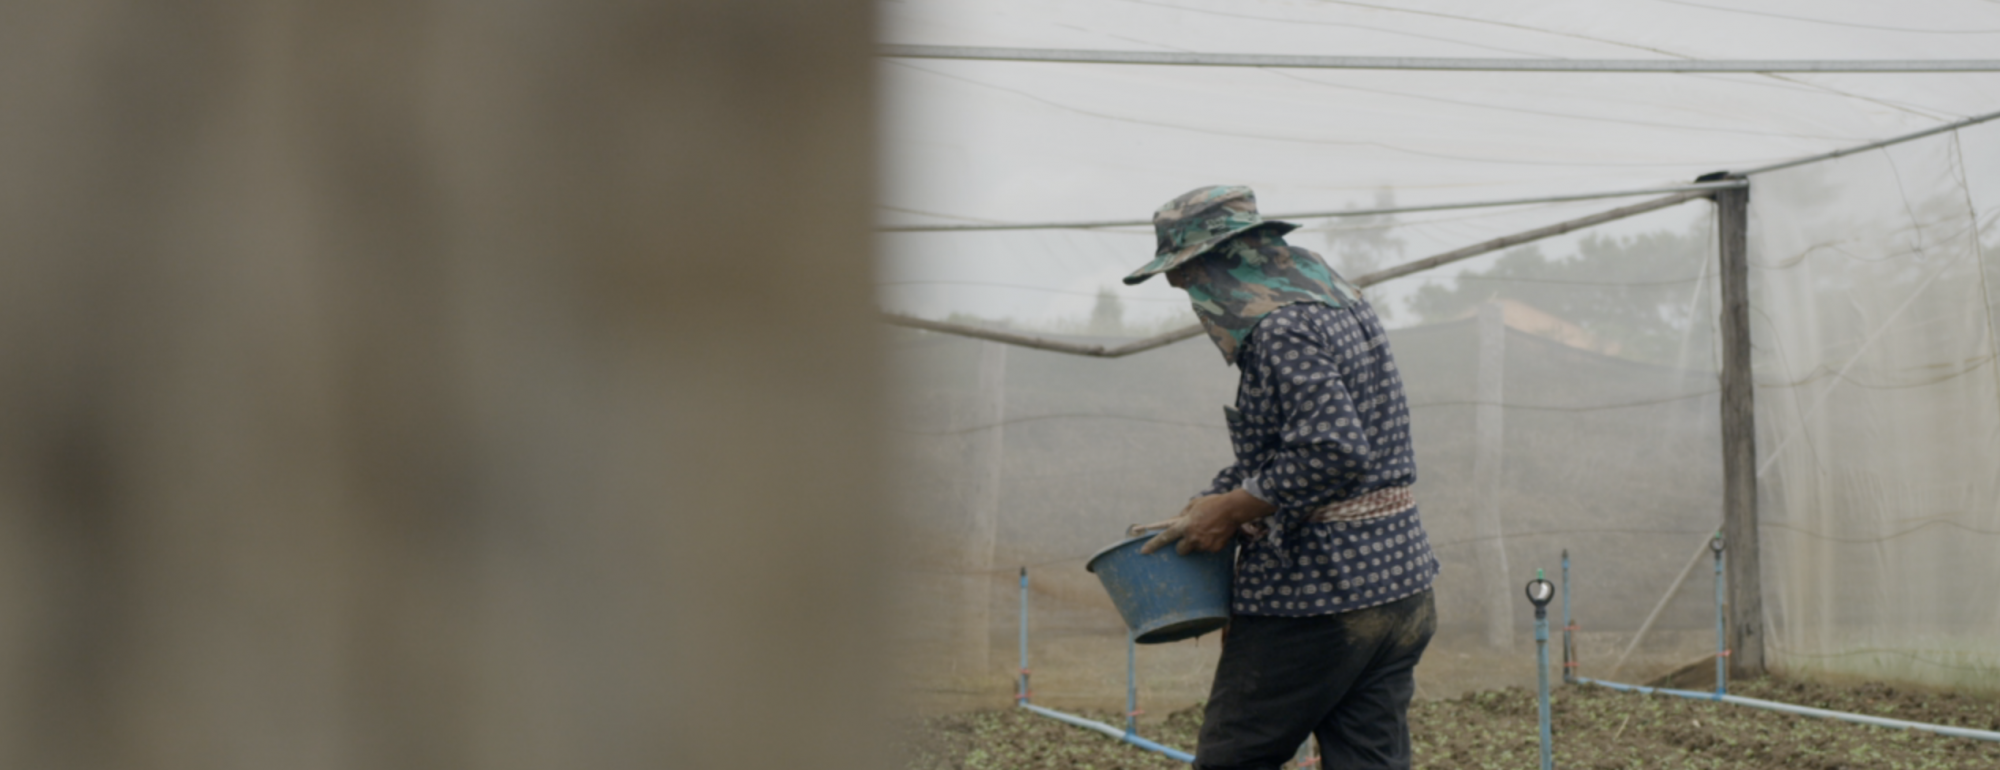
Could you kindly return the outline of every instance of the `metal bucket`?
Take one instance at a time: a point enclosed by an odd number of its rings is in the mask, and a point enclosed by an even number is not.
[[[1098,576],[1138,644],[1155,644],[1193,638],[1222,627],[1228,622],[1234,549],[1180,556],[1171,546],[1144,556],[1139,549],[1152,535],[1140,535],[1112,545],[1092,556],[1085,567]]]

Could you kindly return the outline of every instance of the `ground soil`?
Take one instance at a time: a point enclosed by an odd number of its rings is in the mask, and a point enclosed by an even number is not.
[[[1647,768],[1729,770],[2000,769],[2000,743],[1946,737],[1667,696],[1642,696],[1586,686],[1564,686],[1552,694],[1556,767],[1596,770]],[[911,724],[904,742],[907,770],[1096,770],[1185,768],[1168,758],[1015,708],[934,716]],[[1415,703],[1410,711],[1416,768],[1523,769],[1539,765],[1535,696],[1531,690],[1508,688]],[[2000,730],[2000,699],[1870,685],[1842,686],[1767,679],[1732,684],[1731,694],[1828,709],[1986,730]],[[1141,725],[1139,734],[1170,746],[1192,749],[1201,718],[1198,706]],[[1083,716],[1118,726],[1122,715],[1085,712]]]

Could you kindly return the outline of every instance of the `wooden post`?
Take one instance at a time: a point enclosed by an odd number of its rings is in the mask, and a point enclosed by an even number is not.
[[[1722,370],[1720,375],[1722,450],[1724,478],[1723,532],[1729,557],[1727,562],[1728,630],[1731,676],[1754,677],[1765,674],[1763,639],[1757,501],[1755,432],[1748,305],[1747,224],[1748,188],[1720,190],[1715,194],[1718,222],[1722,306],[1720,320]]]
[[[1517,596],[1510,578],[1500,517],[1504,453],[1504,372],[1506,327],[1502,305],[1495,301],[1482,304],[1477,313],[1478,367],[1476,378],[1474,485],[1478,499],[1473,509],[1476,534],[1480,539],[1477,549],[1480,573],[1485,587],[1485,637],[1487,645],[1499,651],[1511,650]]]

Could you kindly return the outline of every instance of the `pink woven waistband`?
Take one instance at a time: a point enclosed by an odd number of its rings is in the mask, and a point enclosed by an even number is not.
[[[1415,504],[1411,486],[1398,486],[1379,489],[1356,498],[1330,504],[1313,512],[1310,520],[1314,522],[1359,521],[1383,517],[1409,511]]]

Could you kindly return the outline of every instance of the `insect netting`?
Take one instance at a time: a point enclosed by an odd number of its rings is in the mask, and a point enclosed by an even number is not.
[[[1532,613],[1520,590],[1540,567],[1556,580],[1565,548],[1573,564],[1572,604],[1585,674],[1642,680],[1713,654],[1714,582],[1703,548],[1722,516],[1713,205],[1699,200],[1370,287],[1369,298],[1385,314],[1411,408],[1419,477],[1416,497],[1443,570],[1435,586],[1441,628],[1418,675],[1422,696],[1534,681]],[[1236,376],[1204,336],[1116,360],[1083,357],[897,328],[897,484],[907,523],[900,634],[916,693],[954,705],[1006,703],[1018,665],[1019,569],[1030,569],[1030,665],[1037,702],[1114,706],[1123,700],[1125,669],[1123,624],[1083,562],[1133,524],[1169,518],[1230,459],[1221,406],[1232,401]],[[1598,201],[1487,214],[1317,223],[1290,236],[1349,275],[1610,207]],[[1064,269],[1097,270],[1097,259],[1137,264],[1150,249],[1146,235],[981,233],[901,235],[920,254],[1003,241],[1024,259],[1078,253],[1044,268],[1059,280]],[[1139,649],[1141,701],[1164,707],[1203,699],[1219,641],[1212,637]],[[1068,330],[1111,332],[1102,298]],[[1088,335],[1069,339],[1117,343],[1126,339]]]
[[[1994,303],[2000,291],[2000,126],[1985,124],[1859,154],[1757,176],[1751,192],[1750,273],[1767,656],[1779,671],[2000,689],[2000,550],[2000,377],[1996,377]]]

